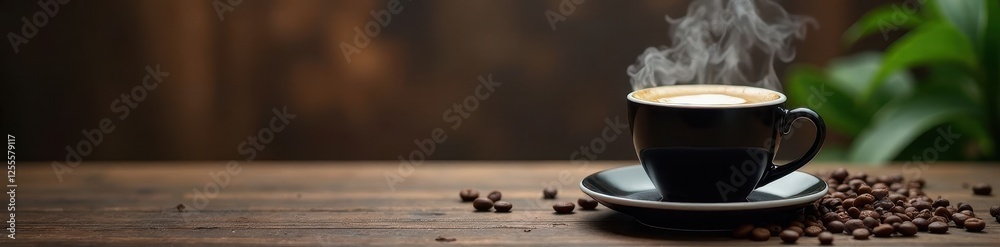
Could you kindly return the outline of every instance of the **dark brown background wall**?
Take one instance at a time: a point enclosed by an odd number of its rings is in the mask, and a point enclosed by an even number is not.
[[[244,1],[220,20],[210,0],[152,1],[70,1],[15,54],[7,42],[1,48],[0,80],[3,85],[3,129],[16,135],[22,160],[63,160],[66,154],[64,147],[85,140],[81,130],[97,128],[102,118],[111,118],[116,127],[85,160],[193,160],[246,158],[236,151],[239,143],[269,124],[272,108],[285,108],[298,116],[259,153],[256,159],[394,159],[417,148],[413,139],[430,138],[432,129],[443,128],[448,136],[429,159],[568,159],[572,152],[600,137],[607,118],[625,122],[624,95],[630,91],[625,70],[646,47],[668,44],[666,16],[683,17],[689,1],[585,1],[552,30],[543,13],[558,9],[560,1],[402,1],[403,12],[392,16],[389,24],[348,64],[338,44],[352,41],[355,28],[373,20],[369,12],[386,9],[386,1]],[[886,1],[779,1],[790,13],[813,16],[821,25],[799,44],[797,62],[820,65],[845,51],[839,41],[842,33],[865,11]],[[158,66],[170,75],[121,121],[109,104],[141,83],[147,65]],[[481,75],[503,83],[456,129],[442,119],[444,112],[474,93]],[[21,18],[42,10],[34,1],[5,1],[0,4],[0,32],[21,32]],[[610,143],[598,159],[635,159],[628,133]],[[887,42],[873,39],[859,49],[880,48]],[[796,145],[785,144],[788,155],[794,155]],[[787,66],[777,66],[782,76]]]

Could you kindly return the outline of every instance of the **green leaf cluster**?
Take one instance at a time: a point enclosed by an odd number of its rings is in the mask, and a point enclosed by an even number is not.
[[[884,52],[863,52],[834,60],[825,69],[802,65],[793,66],[787,77],[787,91],[792,105],[809,107],[822,114],[833,131],[855,137],[846,149],[846,159],[853,162],[878,164],[893,160],[907,160],[920,158],[921,153],[934,148],[934,158],[942,156],[968,160],[997,159],[999,151],[996,141],[1000,141],[1000,20],[1000,0],[915,0],[902,4],[896,4],[877,8],[869,12],[843,35],[845,45],[849,46],[866,37],[880,34],[888,40],[887,32],[906,31],[905,35],[891,43]],[[947,144],[935,143],[946,130],[962,135],[956,142]]]

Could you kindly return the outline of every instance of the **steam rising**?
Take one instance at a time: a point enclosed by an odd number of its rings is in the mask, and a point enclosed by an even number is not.
[[[687,84],[727,84],[756,86],[780,91],[781,85],[773,69],[773,61],[775,57],[785,62],[791,61],[795,56],[795,51],[791,43],[794,39],[803,39],[806,34],[807,25],[816,26],[815,20],[805,16],[790,15],[779,5],[770,0],[696,0],[688,7],[687,16],[675,20],[666,15],[666,20],[669,24],[673,47],[649,47],[637,58],[637,63],[628,67],[628,72],[633,90],[664,85]]]

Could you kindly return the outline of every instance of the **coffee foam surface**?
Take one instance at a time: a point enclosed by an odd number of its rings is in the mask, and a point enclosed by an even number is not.
[[[771,90],[761,88],[742,86],[701,84],[703,85],[682,85],[664,86],[644,89],[636,91],[631,96],[643,101],[673,105],[687,105],[696,106],[701,105],[708,106],[745,105],[770,102],[783,98],[781,94]]]
[[[724,105],[743,104],[747,102],[745,99],[722,94],[696,94],[692,95],[688,95],[660,98],[655,101],[662,103],[683,104],[710,105]]]

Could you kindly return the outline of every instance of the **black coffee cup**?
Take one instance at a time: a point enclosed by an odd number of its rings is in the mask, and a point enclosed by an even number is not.
[[[761,88],[727,85],[677,85],[641,89],[628,94],[629,122],[635,148],[643,167],[665,201],[680,202],[745,202],[748,195],[755,189],[791,173],[804,165],[818,153],[825,138],[826,129],[822,118],[812,110],[804,108],[789,110],[785,108],[786,96],[778,92]],[[792,122],[801,118],[811,120],[816,126],[816,137],[808,151],[801,157],[784,165],[778,166],[773,163],[774,154],[780,144],[781,136],[789,133]]]

